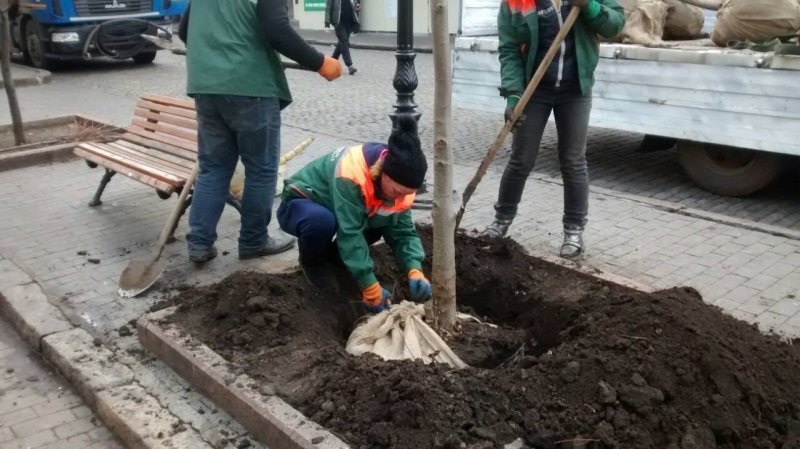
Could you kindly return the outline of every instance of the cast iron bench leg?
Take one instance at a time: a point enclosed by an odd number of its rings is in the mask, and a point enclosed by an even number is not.
[[[103,192],[107,185],[111,179],[116,173],[115,171],[106,168],[105,173],[95,194],[92,200],[89,204],[90,207],[95,207],[100,205],[103,203],[100,199]]]

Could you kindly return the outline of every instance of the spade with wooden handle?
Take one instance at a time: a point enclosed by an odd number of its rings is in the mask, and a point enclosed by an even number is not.
[[[179,196],[177,203],[164,227],[149,260],[135,260],[130,262],[123,271],[119,279],[118,292],[122,298],[129,298],[137,296],[151,287],[161,276],[166,266],[166,261],[161,260],[162,253],[170,235],[181,215],[188,196],[196,180],[199,170],[199,164],[196,163]]]
[[[139,34],[143,39],[154,44],[160,48],[171,51],[173,54],[185,56],[186,54],[186,50],[185,46],[174,42],[170,39],[155,36],[146,34]],[[282,59],[281,63],[284,68],[311,71],[313,71],[293,61],[289,61]]]
[[[580,14],[580,7],[573,6],[558,34],[537,69],[515,108],[510,120],[506,122],[496,139],[479,166],[477,171],[465,189],[462,198],[462,204],[456,216],[456,228],[457,230],[464,213],[466,205],[469,200],[514,126],[521,116],[530,99],[533,95],[562,44]]]

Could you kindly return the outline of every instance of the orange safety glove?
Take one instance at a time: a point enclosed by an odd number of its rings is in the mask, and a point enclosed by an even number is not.
[[[377,282],[362,290],[362,300],[366,309],[372,313],[379,313],[388,308],[391,303],[391,293]]]
[[[423,301],[429,299],[432,293],[432,290],[430,282],[419,269],[413,269],[408,272],[409,286],[409,291],[412,299],[416,301]]]
[[[341,76],[342,72],[341,65],[338,60],[325,55],[322,67],[319,69],[318,73],[330,82]]]

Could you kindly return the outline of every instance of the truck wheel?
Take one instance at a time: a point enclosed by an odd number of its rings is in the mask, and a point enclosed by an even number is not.
[[[44,44],[36,31],[36,24],[32,21],[28,21],[25,26],[24,39],[24,56],[27,63],[36,68],[47,70],[53,67],[53,61],[47,58]]]
[[[135,55],[132,58],[135,63],[140,65],[152,63],[155,60],[157,52],[153,51],[151,52],[142,52]]]
[[[692,180],[704,189],[717,194],[729,196],[743,196],[751,194],[767,186],[779,176],[782,170],[784,159],[782,155],[772,153],[687,141],[680,141],[677,146],[678,158],[685,171]]]

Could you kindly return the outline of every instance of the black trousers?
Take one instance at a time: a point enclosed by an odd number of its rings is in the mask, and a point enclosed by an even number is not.
[[[349,38],[351,31],[350,26],[341,23],[335,27],[335,31],[338,41],[333,53],[332,57],[338,61],[340,54],[343,58],[346,66],[349,67],[353,65],[353,62],[350,53],[350,47]]]

